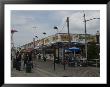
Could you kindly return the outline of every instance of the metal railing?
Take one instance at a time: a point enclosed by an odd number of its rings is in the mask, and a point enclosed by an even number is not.
[[[88,65],[98,67],[100,66],[100,60],[98,59],[89,59],[88,61]]]

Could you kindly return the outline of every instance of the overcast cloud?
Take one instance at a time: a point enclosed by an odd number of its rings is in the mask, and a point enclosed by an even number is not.
[[[27,43],[32,42],[36,34],[40,40],[42,38],[45,36],[41,33],[45,32],[47,33],[46,36],[49,36],[55,34],[56,32],[53,28],[54,26],[58,26],[59,32],[62,33],[67,32],[67,28],[66,19],[68,17],[70,17],[70,33],[84,33],[84,24],[83,19],[84,21],[83,15],[83,11],[81,10],[69,10],[71,11],[63,10],[64,11],[60,10],[52,11],[46,10],[42,11],[34,10],[27,10],[29,11],[21,10],[12,10],[11,13],[11,29],[16,29],[18,32],[14,34],[14,38],[15,46],[21,46]],[[95,19],[97,20],[92,20],[87,22],[87,33],[92,34],[96,34],[97,30],[100,30],[100,19]],[[85,12],[87,20],[93,18],[100,18],[100,11],[98,10],[86,10]],[[63,25],[64,27],[62,30]]]

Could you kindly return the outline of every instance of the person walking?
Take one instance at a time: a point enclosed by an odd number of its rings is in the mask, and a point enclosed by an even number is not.
[[[31,65],[32,69],[33,67],[33,61],[34,57],[33,59],[34,55],[32,52],[33,51],[29,52],[28,56],[29,54],[29,61]]]
[[[20,72],[21,68],[21,53],[19,52],[17,56],[16,63],[17,61],[17,65],[16,70],[19,70]]]
[[[24,68],[25,70],[28,59],[28,54],[26,52],[24,55]]]
[[[21,70],[25,69],[24,68],[24,53],[21,53]]]
[[[31,73],[33,66],[32,57],[32,53],[30,52],[28,52],[28,59],[26,65],[26,73]]]
[[[38,60],[42,59],[41,58],[40,52],[38,55]]]
[[[45,55],[43,58],[44,62],[46,62],[47,58]]]

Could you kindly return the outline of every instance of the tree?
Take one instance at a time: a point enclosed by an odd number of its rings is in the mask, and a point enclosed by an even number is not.
[[[88,59],[96,59],[100,58],[99,55],[100,50],[99,45],[96,45],[96,43],[92,43],[88,44]]]

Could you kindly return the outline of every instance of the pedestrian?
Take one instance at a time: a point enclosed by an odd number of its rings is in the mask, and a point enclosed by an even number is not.
[[[28,61],[30,64],[32,69],[33,67],[33,61],[32,56],[32,52],[29,52],[28,54],[29,58]]]
[[[13,68],[16,68],[16,58],[13,58]]]
[[[25,69],[28,59],[28,54],[26,52],[24,55],[24,67]]]
[[[41,57],[40,52],[38,55],[38,58],[40,61]]]
[[[22,53],[21,56],[21,70],[25,69],[24,68],[24,53]]]
[[[44,62],[46,62],[47,57],[45,55],[43,58]]]
[[[30,61],[28,60],[26,64],[26,73],[31,73],[32,71],[32,66]]]
[[[17,65],[16,70],[19,70],[20,72],[21,68],[21,53],[19,52],[17,56],[16,63],[17,61]]]
[[[33,61],[30,61],[31,65],[31,68],[33,68]]]
[[[30,52],[28,52],[28,60],[31,61],[32,61],[32,53]]]

